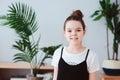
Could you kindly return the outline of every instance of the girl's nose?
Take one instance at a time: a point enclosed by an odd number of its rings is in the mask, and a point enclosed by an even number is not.
[[[76,35],[76,31],[72,31],[72,35]]]

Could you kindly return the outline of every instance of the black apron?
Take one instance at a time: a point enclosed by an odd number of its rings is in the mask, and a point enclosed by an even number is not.
[[[65,62],[62,57],[63,51],[63,47],[61,51],[61,55],[58,65],[58,73],[57,80],[89,80],[89,74],[87,68],[87,62],[86,62],[89,51],[89,50],[88,48],[87,54],[84,61],[82,63],[75,65],[70,65]]]

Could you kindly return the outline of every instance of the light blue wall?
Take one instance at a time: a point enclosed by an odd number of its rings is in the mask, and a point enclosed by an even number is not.
[[[106,36],[104,19],[100,21],[96,22],[94,22],[90,16],[95,10],[99,8],[99,5],[98,0],[0,0],[0,15],[5,15],[8,9],[8,5],[10,5],[10,4],[18,1],[23,2],[27,4],[33,8],[36,12],[39,25],[39,32],[36,33],[37,36],[40,32],[41,34],[41,36],[40,47],[54,45],[61,44],[65,44],[66,42],[63,35],[63,24],[67,16],[69,16],[72,11],[78,9],[79,9],[83,12],[84,16],[84,20],[87,27],[87,33],[83,42],[87,47],[93,50],[98,54],[100,61],[101,64],[102,60],[107,58],[106,49]],[[0,26],[0,62],[12,62],[12,58],[14,54],[16,52],[12,47],[13,42],[14,44],[15,39],[17,39],[16,35],[13,30],[7,28],[3,26]],[[112,39],[113,37],[110,32],[110,36],[109,38],[111,39],[110,44],[111,47],[112,45]]]

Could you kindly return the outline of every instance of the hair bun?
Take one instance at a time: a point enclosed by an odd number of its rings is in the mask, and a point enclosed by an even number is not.
[[[83,18],[83,15],[81,11],[80,10],[77,10],[73,11],[74,12],[70,15],[72,16],[76,16],[82,18]]]

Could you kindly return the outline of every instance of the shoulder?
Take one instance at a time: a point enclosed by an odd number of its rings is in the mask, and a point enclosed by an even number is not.
[[[62,52],[61,51],[63,47],[62,46],[58,48],[57,48],[54,53],[54,54],[58,54]]]
[[[53,57],[60,57],[61,53],[61,51],[63,47],[62,46],[58,48],[54,51]]]
[[[57,67],[58,65],[58,64],[61,54],[62,47],[60,47],[56,49],[53,55],[52,61],[51,65],[52,63],[52,65]]]
[[[87,62],[90,63],[94,62],[98,62],[99,58],[98,60],[98,56],[96,52],[92,50],[89,49],[89,53],[87,58]]]
[[[93,50],[89,49],[89,53],[87,59],[88,62],[91,61],[98,59],[98,54]]]
[[[92,57],[97,56],[97,53],[94,51],[90,49],[89,50],[89,54],[88,55]]]
[[[98,71],[100,68],[99,64],[99,60],[96,52],[92,50],[90,50],[88,56],[87,60],[88,70],[90,73],[93,72]]]

